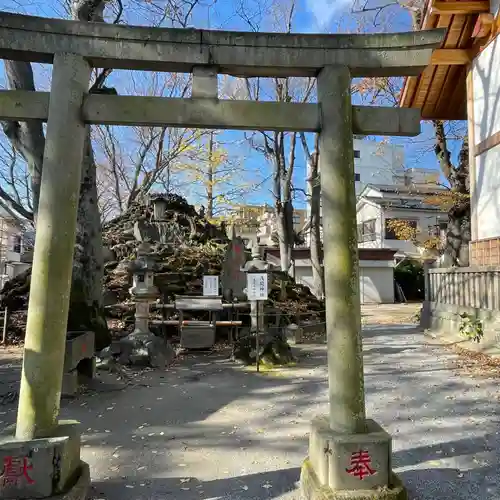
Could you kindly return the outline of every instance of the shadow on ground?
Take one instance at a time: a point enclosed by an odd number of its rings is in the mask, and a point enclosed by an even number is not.
[[[129,490],[133,490],[133,497],[137,500],[173,498],[180,500],[191,500],[197,498],[233,500],[257,500],[281,498],[283,494],[287,494],[296,491],[296,486],[299,480],[300,472],[299,468],[288,469],[244,475],[222,479],[203,481],[191,476],[181,477],[174,477],[166,479],[145,479],[136,485],[132,485],[126,480],[118,479],[102,482],[93,482],[93,493],[95,497],[121,494],[126,498],[131,497]]]
[[[296,367],[260,374],[234,366],[222,353],[190,355],[167,372],[145,372],[138,386],[116,393],[88,395],[63,404],[62,416],[80,419],[83,429],[83,458],[90,463],[95,486],[94,499],[117,500],[167,499],[177,500],[210,499],[297,499],[296,483],[301,463],[306,455],[309,423],[314,415],[327,412],[327,378],[325,345],[297,347],[301,359]],[[423,335],[413,324],[400,327],[384,325],[366,329],[363,333],[368,415],[383,425],[393,436],[393,466],[410,490],[413,499],[500,500],[500,475],[497,471],[500,456],[498,382],[494,379],[477,379],[456,371],[454,364],[456,354],[425,343]],[[15,413],[14,405],[3,418],[12,421]]]

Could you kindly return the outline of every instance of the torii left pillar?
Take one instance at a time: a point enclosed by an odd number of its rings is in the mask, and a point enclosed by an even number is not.
[[[80,461],[80,436],[77,421],[58,421],[60,405],[67,324],[81,174],[86,129],[82,120],[81,109],[90,78],[90,67],[83,57],[67,53],[57,53],[54,57],[49,110],[32,272],[18,413],[16,426],[6,430],[0,443],[0,459],[3,464],[3,473],[0,479],[0,498],[23,499],[61,497],[77,500],[87,498],[90,479],[88,466]]]

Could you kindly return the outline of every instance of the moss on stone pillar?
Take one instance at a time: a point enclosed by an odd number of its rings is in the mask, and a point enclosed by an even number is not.
[[[351,77],[348,67],[325,67],[318,76],[318,99],[321,111],[321,129],[319,145],[319,164],[321,181],[326,311],[326,322],[328,349],[330,424],[333,429],[348,433],[365,432],[365,409],[361,336],[361,320],[359,290],[355,184],[354,177],[354,159],[352,130]]]
[[[80,187],[85,128],[81,118],[81,107],[90,77],[90,67],[83,57],[65,53],[55,54],[54,61],[40,197],[29,301],[27,326],[16,432],[16,438],[29,439],[51,436],[56,429],[60,402],[74,247],[75,243],[77,211]]]

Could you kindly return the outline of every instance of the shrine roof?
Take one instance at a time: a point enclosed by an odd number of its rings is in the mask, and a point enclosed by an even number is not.
[[[445,39],[440,48],[434,50],[430,63],[420,75],[406,77],[400,97],[400,107],[415,108],[421,109],[422,118],[429,120],[435,119],[444,120],[463,120],[467,118],[466,77],[471,62],[485,44],[498,31],[498,22],[490,11],[490,0],[427,0],[420,30],[428,30],[443,27],[446,31]]]

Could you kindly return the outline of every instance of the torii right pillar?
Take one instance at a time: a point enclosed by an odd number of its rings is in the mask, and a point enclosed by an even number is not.
[[[309,456],[304,463],[301,476],[301,497],[308,500],[347,499],[367,500],[372,499],[407,499],[406,489],[391,471],[391,436],[374,421],[365,417],[365,399],[361,331],[361,315],[359,290],[357,237],[351,92],[351,76],[348,66],[330,66],[324,68],[318,76],[318,99],[321,112],[321,129],[319,147],[322,199],[328,364],[329,392],[329,414],[313,419],[310,433]]]

